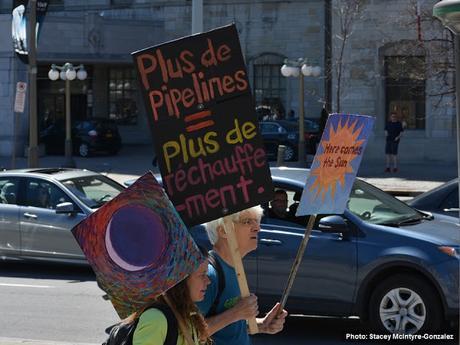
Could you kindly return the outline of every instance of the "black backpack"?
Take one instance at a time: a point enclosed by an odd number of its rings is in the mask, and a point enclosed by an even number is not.
[[[208,252],[208,260],[209,262],[217,272],[218,284],[218,290],[216,296],[213,303],[205,317],[208,317],[213,316],[217,314],[217,307],[220,301],[221,296],[223,291],[225,287],[225,275],[224,275],[222,267],[217,257],[217,254],[212,250]]]
[[[107,340],[101,345],[132,345],[133,337],[135,331],[139,320],[137,317],[133,322],[129,323],[119,323],[110,327],[105,331],[110,334]],[[155,308],[160,310],[165,316],[167,320],[168,327],[167,328],[167,333],[164,345],[176,345],[178,336],[178,325],[177,320],[170,308],[164,304],[154,304],[156,305],[149,306],[146,310],[151,308]]]

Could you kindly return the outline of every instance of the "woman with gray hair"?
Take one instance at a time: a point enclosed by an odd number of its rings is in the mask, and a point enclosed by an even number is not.
[[[256,317],[258,313],[257,297],[253,294],[242,299],[230,250],[227,240],[227,234],[225,230],[225,224],[233,223],[235,237],[241,257],[243,257],[257,248],[258,240],[258,234],[260,230],[260,221],[264,211],[259,205],[239,212],[210,222],[206,224],[206,229],[209,239],[213,246],[211,256],[215,258],[216,265],[208,265],[208,276],[211,282],[206,292],[204,300],[197,305],[205,317],[209,332],[212,336],[215,345],[225,345],[229,344],[250,345],[250,341],[245,320]],[[280,311],[278,302],[264,318],[257,318],[259,333],[275,334],[282,330],[287,314],[286,310]],[[222,275],[224,286],[218,281]],[[215,266],[221,270],[220,275],[216,270]]]

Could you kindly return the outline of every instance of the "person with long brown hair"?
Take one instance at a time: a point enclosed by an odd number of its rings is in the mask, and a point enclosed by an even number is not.
[[[133,345],[164,345],[168,334],[168,327],[175,327],[179,326],[179,332],[175,344],[180,345],[194,344],[195,345],[211,343],[208,332],[206,323],[203,317],[194,303],[203,300],[208,285],[210,281],[207,275],[208,261],[205,260],[198,269],[158,298],[151,304],[146,306],[142,311],[132,314],[126,321],[131,322],[139,318],[132,340]],[[168,318],[165,314],[165,306],[172,311],[177,322],[172,325],[168,325]]]

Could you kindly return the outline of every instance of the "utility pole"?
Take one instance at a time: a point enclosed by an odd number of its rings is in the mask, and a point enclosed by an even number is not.
[[[203,0],[192,0],[192,34],[195,34],[203,32]]]
[[[325,0],[324,4],[325,12],[325,30],[324,28],[325,38],[324,42],[325,46],[324,58],[325,92],[325,104],[327,112],[331,112],[332,108],[332,45],[332,7],[331,0]]]
[[[36,54],[36,0],[29,0],[29,17],[27,30],[28,30],[27,38],[28,58],[29,62],[28,67],[29,93],[29,135],[28,158],[28,168],[34,168],[38,167],[38,141],[37,134],[38,130],[37,111],[37,98],[36,81],[37,77]]]

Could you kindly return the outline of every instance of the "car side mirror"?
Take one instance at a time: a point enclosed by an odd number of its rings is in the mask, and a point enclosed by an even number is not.
[[[70,202],[64,202],[56,205],[56,210],[55,210],[57,214],[72,214],[76,212],[74,208],[74,205]]]
[[[319,230],[326,233],[344,233],[349,231],[349,229],[348,225],[344,219],[343,217],[336,215],[331,215],[320,219],[318,227]]]

